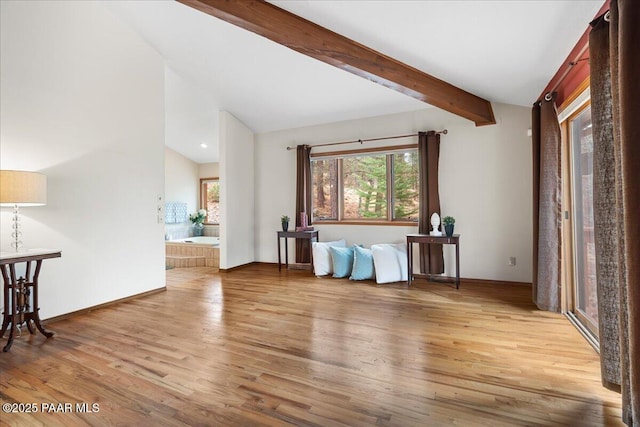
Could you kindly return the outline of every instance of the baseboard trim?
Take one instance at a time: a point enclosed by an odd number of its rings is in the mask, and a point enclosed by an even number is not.
[[[505,281],[489,279],[465,278],[460,278],[461,282],[473,283],[480,284],[493,284],[497,285],[520,286],[526,286],[531,287],[533,283],[527,282]]]
[[[246,268],[255,265],[260,265],[277,267],[279,263],[254,261],[249,263],[227,269],[220,269],[220,272],[231,272],[237,270]],[[301,263],[289,263],[289,270],[305,271],[312,271],[312,266],[307,263],[299,264]],[[280,264],[282,269],[286,269],[286,266],[284,264]]]
[[[533,284],[525,282],[503,281],[490,279],[486,279],[468,278],[461,277],[460,280],[461,283],[476,284],[483,285],[483,284],[507,286],[526,286],[531,287]],[[414,279],[423,280],[427,280],[428,282],[430,278],[432,282],[445,282],[455,282],[455,277],[451,276],[437,275],[430,275],[418,273],[414,273]]]
[[[148,296],[158,293],[163,292],[167,290],[166,286],[148,291],[104,303],[82,309],[43,320],[49,323],[53,323],[59,321],[64,320],[80,315],[88,314],[92,311],[108,307],[129,301]]]
[[[531,287],[533,283],[529,282],[507,281],[489,279],[467,278],[461,277],[460,280],[461,282],[479,284],[505,285],[508,286],[526,286]],[[265,262],[255,261],[250,263],[227,270],[226,271],[230,271],[238,269],[247,267],[253,265],[269,265],[275,267],[279,266],[277,262]],[[450,280],[455,281],[455,277],[451,276],[433,276],[441,278],[438,281]],[[420,280],[427,280],[423,278],[420,278]],[[222,269],[219,271],[224,271]]]
[[[226,269],[220,268],[219,267],[219,272],[222,273],[227,273],[242,269],[243,269],[252,265],[257,264],[259,264],[256,262],[251,262],[244,264]]]

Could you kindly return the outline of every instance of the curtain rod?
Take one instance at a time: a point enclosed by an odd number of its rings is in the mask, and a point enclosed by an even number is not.
[[[590,59],[589,57],[581,58],[588,50],[589,47],[588,44],[581,49],[576,57],[576,59],[568,63],[566,69],[562,75],[553,87],[545,93],[543,99],[550,102],[553,97],[553,93],[556,91],[571,72],[574,67],[581,61],[589,61]]]
[[[382,140],[397,139],[409,137],[418,136],[416,132],[415,134],[411,134],[385,137],[365,139],[360,139],[356,140],[339,142],[319,144],[314,145],[310,146],[311,148],[318,147],[340,145],[345,144],[358,143],[362,144],[365,142],[369,142]],[[437,134],[447,134],[449,130],[445,129],[444,130],[435,132]],[[291,147],[287,146],[286,148],[288,151],[291,150],[296,149],[296,147]]]
[[[590,57],[581,58],[589,49],[588,39],[586,43],[582,48],[576,56],[574,57],[575,59],[567,64],[567,68],[556,84],[535,102],[537,103],[543,99],[546,101],[551,101],[553,98],[553,94],[567,77],[575,66],[582,61],[590,61]],[[601,17],[607,22],[610,22],[610,10],[606,10],[606,11],[595,18],[593,22]]]

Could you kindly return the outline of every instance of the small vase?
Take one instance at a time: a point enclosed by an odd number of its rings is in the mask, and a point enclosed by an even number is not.
[[[203,235],[204,225],[201,223],[197,223],[193,225],[194,237],[202,236]]]
[[[289,222],[287,221],[282,221],[282,229],[284,232],[288,231],[289,226]]]
[[[444,225],[445,231],[446,236],[450,237],[453,235],[454,229],[454,224],[450,224],[452,225]]]

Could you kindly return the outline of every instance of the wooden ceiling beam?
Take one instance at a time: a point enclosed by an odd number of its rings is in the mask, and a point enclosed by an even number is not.
[[[289,48],[374,82],[475,122],[477,126],[494,124],[496,123],[490,102],[354,41],[276,6],[263,0],[177,0],[193,8],[255,33]]]

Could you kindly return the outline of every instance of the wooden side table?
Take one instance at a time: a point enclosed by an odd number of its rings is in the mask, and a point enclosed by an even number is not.
[[[5,332],[9,330],[8,341],[2,351],[7,352],[11,347],[18,328],[24,323],[31,334],[35,333],[32,323],[47,339],[55,334],[45,329],[41,323],[39,316],[38,281],[43,259],[62,257],[60,250],[35,249],[21,252],[0,252],[0,264],[4,285],[4,306],[3,319],[0,337],[3,337]],[[26,261],[26,272],[24,277],[16,278],[16,264]],[[35,271],[31,266],[35,261]]]
[[[455,245],[456,259],[456,276],[454,281],[457,290],[459,288],[460,280],[459,242],[460,236],[458,233],[451,236],[433,236],[426,234],[410,234],[406,236],[407,240],[408,273],[408,285],[410,286],[414,277],[419,278],[425,278],[430,279],[438,276],[427,274],[413,274],[413,243],[434,244],[451,244]]]
[[[278,245],[278,267],[281,272],[281,238],[284,238],[285,248],[285,264],[287,268],[289,268],[288,257],[288,238],[303,239],[309,239],[309,244],[310,260],[309,267],[313,272],[313,257],[312,242],[317,242],[319,239],[319,233],[317,229],[312,231],[277,231]]]

